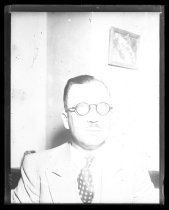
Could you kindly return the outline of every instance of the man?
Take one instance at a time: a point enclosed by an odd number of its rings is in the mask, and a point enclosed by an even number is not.
[[[62,115],[62,117],[65,128],[70,130],[71,136],[70,141],[56,148],[38,153],[30,154],[26,155],[21,168],[22,177],[19,182],[17,188],[12,191],[11,198],[13,203],[145,203],[158,202],[154,196],[154,188],[147,171],[144,170],[135,157],[130,154],[125,150],[117,146],[110,147],[112,141],[109,137],[111,126],[111,120],[113,112],[113,108],[109,92],[105,84],[92,76],[86,75],[82,75],[68,80],[64,90],[64,106],[65,110]]]

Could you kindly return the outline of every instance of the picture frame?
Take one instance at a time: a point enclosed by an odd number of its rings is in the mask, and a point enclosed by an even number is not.
[[[138,51],[140,39],[140,35],[135,34],[125,30],[120,29],[115,27],[111,27],[110,29],[109,36],[109,53],[108,64],[125,68],[134,69],[138,69]]]

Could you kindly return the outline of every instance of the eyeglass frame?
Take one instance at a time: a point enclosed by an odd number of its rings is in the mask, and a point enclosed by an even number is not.
[[[72,107],[64,110],[67,112],[69,111],[70,112],[74,112],[78,115],[80,116],[84,116],[88,114],[90,112],[91,108],[92,105],[95,105],[95,108],[98,114],[102,116],[104,116],[108,114],[113,108],[113,107],[109,105],[109,104],[105,102],[101,102],[97,104],[93,104],[89,104],[85,102],[81,102],[79,103],[74,107]],[[79,114],[76,110],[76,107],[80,104],[87,104],[89,108],[88,112],[87,113],[83,115]],[[107,113],[105,114],[104,115],[99,113],[97,109],[97,106],[102,103],[107,104],[109,107],[109,109]],[[74,110],[71,110],[72,109]]]

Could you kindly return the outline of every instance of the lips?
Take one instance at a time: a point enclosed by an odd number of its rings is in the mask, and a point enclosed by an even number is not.
[[[95,133],[100,132],[102,130],[98,129],[90,128],[91,129],[86,129],[87,132],[90,132]]]
[[[95,134],[100,132],[101,130],[101,129],[100,125],[96,123],[97,124],[94,123],[92,124],[88,124],[90,125],[86,126],[86,130],[87,132],[92,134],[93,133],[94,134],[95,132]]]

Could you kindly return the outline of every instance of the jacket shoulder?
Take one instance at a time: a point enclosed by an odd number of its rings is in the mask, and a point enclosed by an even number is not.
[[[43,168],[48,165],[48,164],[53,158],[57,159],[57,157],[59,158],[65,154],[68,149],[68,143],[64,143],[64,144],[54,148],[42,151],[35,153],[27,154],[24,159],[23,163],[23,167],[32,166],[34,165],[35,166],[37,170]]]

